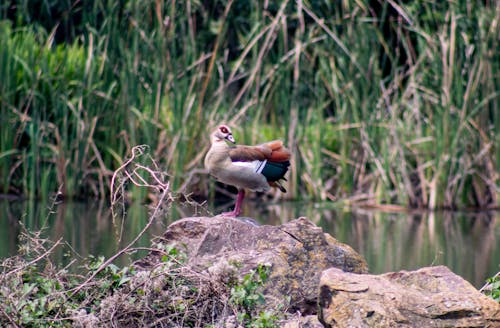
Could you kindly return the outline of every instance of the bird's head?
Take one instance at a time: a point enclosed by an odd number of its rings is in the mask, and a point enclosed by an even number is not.
[[[235,143],[235,139],[233,137],[231,130],[227,125],[222,124],[217,127],[217,128],[212,134],[212,142],[217,141],[229,140],[231,143]]]

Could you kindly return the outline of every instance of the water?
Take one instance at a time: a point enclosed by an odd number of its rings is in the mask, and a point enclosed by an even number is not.
[[[478,288],[484,284],[485,279],[500,271],[500,212],[485,212],[389,213],[377,211],[339,209],[312,203],[282,203],[266,206],[253,202],[247,202],[243,213],[256,219],[263,224],[278,225],[303,215],[340,241],[348,244],[365,257],[371,273],[379,273],[402,270],[413,270],[424,266],[445,265]],[[119,216],[114,219],[106,205],[97,203],[78,203],[58,204],[49,211],[48,206],[26,202],[9,202],[4,200],[0,202],[0,257],[15,255],[18,245],[18,238],[24,226],[31,230],[37,230],[44,227],[43,236],[54,241],[61,238],[69,245],[64,248],[58,248],[53,255],[54,259],[63,263],[93,255],[111,256],[135,238],[148,222],[148,211],[145,205],[138,204],[130,206],[123,221]],[[204,207],[193,207],[176,205],[165,219],[156,221],[138,242],[137,246],[147,247],[151,238],[164,232],[169,223],[178,218],[193,215],[211,215]],[[121,258],[118,264],[124,264],[131,259],[141,257],[147,251],[142,251]],[[218,213],[223,209],[214,209]]]

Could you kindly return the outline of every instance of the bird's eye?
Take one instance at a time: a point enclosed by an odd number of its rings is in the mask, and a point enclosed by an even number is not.
[[[224,133],[228,133],[228,130],[225,126],[221,126],[220,129],[221,132]]]

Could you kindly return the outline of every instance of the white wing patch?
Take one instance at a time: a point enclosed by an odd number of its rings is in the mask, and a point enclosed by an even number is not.
[[[265,166],[267,162],[267,160],[263,160],[265,161],[258,161],[244,162],[236,161],[238,162],[233,162],[232,164],[237,166],[250,168],[251,169],[255,172],[260,174]]]

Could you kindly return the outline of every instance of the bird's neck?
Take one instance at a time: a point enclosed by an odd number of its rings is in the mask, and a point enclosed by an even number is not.
[[[217,138],[212,138],[211,148],[209,150],[206,156],[206,165],[212,167],[218,166],[222,166],[226,164],[231,162],[229,155],[229,147],[225,141],[221,139]]]

